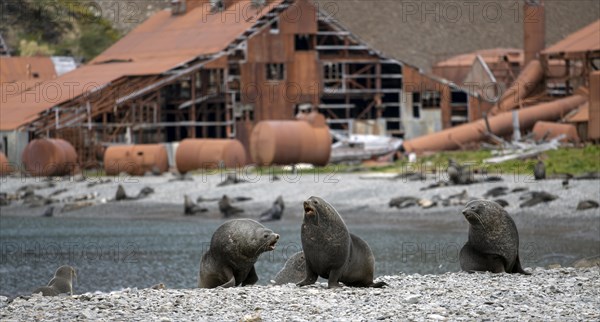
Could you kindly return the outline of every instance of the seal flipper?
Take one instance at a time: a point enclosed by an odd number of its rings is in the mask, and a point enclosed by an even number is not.
[[[531,273],[524,270],[521,265],[519,256],[517,253],[517,256],[515,260],[515,263],[512,268],[511,273],[520,273],[526,275],[531,275]]]
[[[310,267],[307,261],[306,262],[305,276],[304,280],[296,284],[300,287],[313,284],[317,281],[318,277],[318,275],[310,269]]]
[[[243,281],[242,282],[242,286],[251,285],[255,284],[258,280],[259,279],[255,270],[255,268],[253,265],[245,280]]]

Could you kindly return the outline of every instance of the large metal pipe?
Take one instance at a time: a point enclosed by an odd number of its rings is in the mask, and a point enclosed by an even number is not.
[[[22,154],[22,160],[25,170],[33,176],[58,176],[71,175],[77,170],[77,155],[73,146],[67,141],[60,139],[35,139],[26,146]]]
[[[482,119],[477,121],[461,125],[438,132],[416,138],[403,142],[403,149],[407,152],[420,152],[431,151],[454,150],[467,143],[484,140],[486,131],[485,121]],[[537,121],[554,121],[562,117],[585,102],[587,97],[576,95],[546,103],[522,109],[518,111],[521,130],[530,130]],[[512,113],[507,112],[488,118],[492,133],[499,136],[511,135],[513,129],[512,122]]]
[[[496,105],[490,111],[492,115],[494,115],[517,108],[520,104],[537,86],[543,79],[544,73],[542,65],[539,60],[531,60],[521,72],[517,78],[501,97]]]
[[[306,121],[298,120],[300,121],[263,121],[258,123],[253,130],[250,139],[250,150],[252,158],[256,164],[263,166],[268,166],[274,164],[283,165],[301,163],[309,163],[318,166],[323,166],[328,163],[331,153],[331,137],[328,126],[321,126],[313,127]]]
[[[161,144],[143,144],[139,145],[129,145],[111,146],[106,149],[104,156],[104,167],[106,175],[117,175],[123,172],[133,175],[140,176],[150,171],[156,173],[162,173],[168,171],[168,155],[165,146]]]
[[[524,12],[523,18],[524,42],[524,65],[527,65],[531,61],[538,59],[539,52],[545,48],[545,8],[542,0],[526,0],[523,8]]]
[[[177,168],[180,173],[184,173],[198,169],[213,169],[222,166],[226,168],[243,167],[246,163],[246,153],[244,148],[240,141],[229,139],[185,139],[178,146],[175,157]]]
[[[563,134],[565,135],[563,139],[560,140],[563,142],[579,142],[580,140],[575,126],[571,124],[564,124],[552,122],[537,121],[532,131],[536,140],[540,140],[544,138],[548,140],[556,137]]]
[[[2,176],[7,175],[13,172],[14,169],[12,167],[9,162],[4,153],[0,151],[0,175]]]

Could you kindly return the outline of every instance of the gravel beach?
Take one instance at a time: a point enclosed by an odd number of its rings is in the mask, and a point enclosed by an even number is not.
[[[191,227],[182,243],[160,234],[161,242],[172,244],[171,248],[188,246],[181,256],[200,255],[189,242],[210,240],[210,235],[193,235],[196,226],[206,222],[216,226],[222,219],[216,202],[202,203],[209,211],[193,217],[183,216],[183,196],[217,198],[223,195],[252,197],[251,201],[238,204],[245,209],[243,217],[256,219],[281,194],[287,205],[280,227],[297,239],[303,210],[301,202],[312,195],[321,196],[335,206],[349,226],[355,227],[374,247],[378,265],[386,267],[376,279],[386,281],[391,286],[383,289],[344,288],[340,290],[328,290],[323,283],[301,289],[292,285],[278,286],[265,285],[284,262],[261,262],[261,269],[268,266],[274,271],[261,270],[260,285],[242,288],[205,290],[193,289],[198,267],[197,258],[185,259],[186,269],[171,265],[161,268],[161,275],[177,269],[176,275],[185,271],[187,282],[178,284],[182,277],[163,280],[171,289],[162,290],[142,289],[162,280],[144,284],[136,280],[124,280],[111,292],[88,292],[99,288],[76,289],[73,297],[16,299],[9,304],[7,297],[0,296],[0,320],[7,320],[243,320],[374,320],[381,319],[444,320],[516,319],[547,320],[600,320],[600,271],[598,267],[580,269],[565,267],[550,270],[535,268],[532,276],[500,274],[465,274],[441,265],[437,275],[422,275],[422,266],[410,267],[411,262],[397,261],[396,257],[407,255],[396,246],[407,241],[441,243],[443,234],[463,237],[449,240],[459,243],[466,241],[468,226],[460,212],[463,206],[439,206],[428,209],[417,207],[398,209],[388,207],[389,199],[400,196],[413,196],[430,199],[437,195],[445,197],[465,191],[471,197],[479,197],[493,187],[526,188],[530,191],[542,190],[558,195],[559,199],[529,208],[519,208],[521,192],[500,196],[509,203],[507,210],[516,222],[522,242],[520,250],[531,254],[525,247],[541,240],[537,245],[541,251],[536,260],[525,261],[525,266],[537,267],[559,262],[564,266],[580,258],[600,255],[600,208],[575,211],[578,201],[586,199],[598,200],[600,193],[599,180],[571,180],[569,189],[563,188],[561,179],[534,181],[525,176],[503,176],[503,182],[485,182],[462,186],[452,186],[420,191],[436,181],[435,177],[420,181],[392,179],[386,174],[304,174],[297,176],[282,176],[275,182],[267,173],[257,177],[245,176],[252,182],[221,187],[216,186],[227,177],[221,174],[195,175],[192,181],[171,181],[173,175],[127,178],[111,178],[110,182],[90,187],[89,183],[100,178],[90,178],[82,182],[61,178],[55,179],[53,187],[34,190],[37,195],[47,196],[60,189],[68,189],[56,198],[61,200],[93,193],[95,205],[71,211],[64,210],[64,201],[55,205],[54,219],[40,218],[46,206],[32,208],[16,200],[0,209],[0,222],[10,222],[16,230],[6,230],[0,238],[3,242],[22,243],[17,230],[26,224],[32,232],[31,223],[19,223],[18,218],[34,219],[34,225],[44,225],[43,220],[79,220],[72,225],[85,225],[85,219],[102,228],[90,227],[91,237],[101,240],[99,233],[135,241],[142,229],[157,230],[167,221]],[[0,270],[12,285],[4,294],[24,294],[50,272],[54,263],[42,268],[39,262],[30,267],[26,256],[14,261],[0,261]],[[45,185],[42,179],[10,177],[1,179],[0,192],[11,194],[25,184]],[[123,185],[129,195],[135,195],[146,185],[156,192],[143,200],[112,202],[118,184]],[[118,229],[102,226],[110,224],[108,220],[143,221],[143,225],[129,237]],[[27,265],[32,285],[19,288],[19,282],[10,280],[10,275],[19,269],[19,265]],[[158,274],[145,268],[142,255],[140,263],[123,266],[133,270],[128,276]],[[114,264],[101,264],[100,271]],[[554,261],[552,256],[560,256],[564,260]]]
[[[563,268],[549,270],[535,269],[530,276],[516,274],[464,273],[448,273],[440,275],[408,275],[386,276],[379,279],[388,283],[389,287],[378,289],[344,287],[337,290],[327,289],[325,283],[301,288],[291,284],[280,286],[256,286],[225,289],[168,289],[164,290],[144,289],[129,289],[108,293],[89,293],[66,297],[45,297],[35,296],[28,299],[18,298],[8,304],[5,298],[0,298],[0,319],[4,321],[17,320],[71,321],[76,320],[155,321],[207,320],[212,321],[317,321],[324,320],[347,321],[398,320],[553,320],[560,321],[581,320],[590,321],[600,319],[600,267],[583,269]]]

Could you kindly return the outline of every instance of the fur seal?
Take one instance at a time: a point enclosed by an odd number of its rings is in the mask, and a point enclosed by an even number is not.
[[[506,208],[506,207],[510,205],[509,204],[506,200],[502,199],[494,199],[493,201],[499,204],[501,207]]]
[[[244,211],[244,210],[240,208],[235,207],[231,205],[231,201],[229,197],[227,195],[223,195],[223,196],[219,201],[218,203],[219,209],[221,213],[226,218],[228,218],[239,213],[245,212]]]
[[[260,222],[265,222],[270,221],[281,220],[285,206],[283,201],[282,196],[278,196],[278,197],[273,204],[271,208],[262,213],[259,219]]]
[[[406,208],[418,205],[420,198],[415,197],[411,196],[399,196],[401,197],[396,197],[391,199],[388,204],[389,207],[395,207],[400,209],[405,208]]]
[[[255,284],[258,280],[254,265],[260,255],[264,252],[274,250],[279,236],[256,221],[249,219],[234,219],[224,223],[214,232],[209,249],[201,258],[198,287],[202,288],[229,287],[250,285]]]
[[[349,232],[343,220],[337,211],[326,201],[318,197],[313,196],[304,202],[304,217],[301,229],[301,240],[305,257],[306,273],[305,279],[296,285],[303,286],[315,283],[319,276],[328,279],[328,288],[340,287],[340,281],[348,286],[363,287],[381,287],[388,284],[382,282],[374,283],[373,280],[375,260],[371,250],[367,243],[359,237]]]
[[[538,160],[534,167],[534,179],[537,180],[544,180],[546,177],[546,168],[544,163],[542,160]]]
[[[33,291],[33,294],[40,293],[44,296],[56,296],[60,294],[67,293],[70,295],[73,295],[72,281],[74,276],[76,279],[76,273],[73,267],[67,265],[63,265],[57,269],[53,277],[50,281],[47,286],[41,287]]]
[[[187,194],[184,194],[184,215],[195,215],[196,213],[205,212],[209,210],[205,208],[203,208],[199,206],[191,200]]]
[[[495,202],[486,200],[476,200],[468,203],[463,210],[462,213],[469,223],[469,233],[467,242],[460,251],[459,256],[460,266],[463,271],[471,272],[478,271],[489,271],[493,273],[519,273],[529,275],[530,273],[524,271],[521,265],[518,252],[519,244],[519,240],[517,228],[513,220],[510,216],[500,205]]]
[[[558,198],[558,196],[548,193],[544,191],[532,191],[524,194],[519,198],[522,200],[529,199],[519,205],[521,208],[534,206],[540,203],[546,203],[554,200]]]
[[[583,210],[597,208],[599,207],[599,203],[593,200],[583,200],[578,203],[576,210]]]
[[[275,285],[280,285],[285,284],[292,283],[296,284],[302,281],[306,275],[306,263],[303,250],[291,256],[286,262],[283,268],[278,272],[273,281]]]
[[[504,186],[497,186],[499,187],[495,187],[487,191],[483,196],[484,198],[495,197],[493,198],[498,197],[504,195],[506,195],[508,191],[508,187]]]

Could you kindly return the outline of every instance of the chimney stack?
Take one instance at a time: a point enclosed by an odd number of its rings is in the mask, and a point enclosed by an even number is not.
[[[524,27],[524,66],[526,66],[530,61],[538,58],[539,52],[545,48],[545,12],[543,0],[525,0],[523,21]]]

